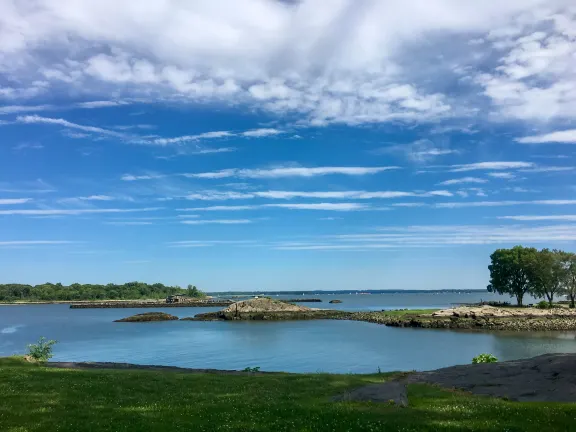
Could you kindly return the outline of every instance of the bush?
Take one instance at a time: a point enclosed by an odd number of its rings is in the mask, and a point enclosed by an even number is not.
[[[537,303],[536,307],[539,309],[549,309],[553,307],[546,301],[543,300],[538,303]]]
[[[485,353],[477,356],[472,359],[472,363],[474,364],[487,363],[493,363],[498,362],[498,360],[494,355]]]
[[[53,357],[52,350],[52,346],[58,342],[54,340],[48,340],[47,341],[45,337],[41,337],[37,344],[28,344],[28,356],[36,361],[41,362],[45,362]]]
[[[260,367],[247,367],[242,371],[246,372],[250,372],[255,373],[260,371]]]

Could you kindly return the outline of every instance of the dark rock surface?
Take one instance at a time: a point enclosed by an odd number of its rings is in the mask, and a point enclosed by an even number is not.
[[[547,354],[533,358],[495,363],[455,366],[432,371],[413,374],[408,378],[408,382],[418,382],[437,384],[443,387],[455,388],[469,391],[475,394],[503,397],[519,401],[543,401],[576,402],[576,354]]]
[[[333,304],[338,304],[343,302],[340,300],[334,299],[336,300],[332,300],[328,303]]]
[[[150,312],[146,313],[138,314],[132,316],[117,320],[113,322],[144,322],[165,321],[178,320],[179,318],[175,316],[166,313],[160,312]]]
[[[576,354],[548,354],[532,358],[497,363],[461,365],[430,371],[413,373],[403,379],[390,381],[380,384],[374,384],[359,388],[338,397],[334,400],[386,402],[390,400],[397,400],[399,405],[405,399],[406,384],[421,383],[434,384],[446,388],[463,390],[475,394],[509,399],[514,401],[545,402],[576,402]]]

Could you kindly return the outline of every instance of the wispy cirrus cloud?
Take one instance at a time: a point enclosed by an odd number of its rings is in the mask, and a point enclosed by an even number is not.
[[[481,184],[489,182],[485,179],[474,177],[462,177],[464,178],[452,179],[448,180],[438,183],[440,185],[447,185],[464,184],[468,183],[475,184]]]
[[[91,101],[76,103],[75,106],[79,108],[90,109],[102,108],[113,107],[128,105],[129,103],[128,101],[118,100],[119,101],[111,100],[101,100],[97,101]]]
[[[75,241],[53,240],[24,240],[20,241],[0,241],[0,246],[27,246],[48,245],[55,245],[72,244],[79,243]]]
[[[263,128],[261,129],[256,129],[239,132],[231,131],[214,131],[191,135],[187,135],[169,138],[157,138],[150,140],[141,140],[140,143],[163,146],[174,144],[180,144],[190,142],[197,142],[205,140],[230,138],[235,137],[257,138],[274,136],[284,133],[280,129]]]
[[[209,224],[228,225],[249,224],[253,222],[252,220],[248,219],[229,219],[207,220],[198,220],[184,220],[180,222],[181,224],[192,225],[204,225]]]
[[[240,178],[255,179],[277,178],[288,177],[312,177],[332,175],[339,175],[356,176],[371,175],[387,171],[400,169],[400,167],[394,166],[383,166],[379,167],[282,167],[263,169],[242,169],[238,168],[224,169],[219,171],[195,173],[165,174],[159,174],[155,173],[151,174],[139,175],[126,174],[121,177],[122,180],[127,181],[149,180],[158,179],[174,176],[182,176],[187,178],[206,179]]]
[[[528,136],[514,139],[517,142],[523,144],[546,144],[550,143],[563,144],[576,144],[576,129],[572,129],[570,130],[566,130],[549,133],[540,135]]]
[[[0,199],[0,205],[6,205],[23,204],[31,202],[33,200],[30,198],[3,198],[5,199]]]
[[[0,115],[16,114],[30,112],[36,112],[49,110],[55,108],[51,105],[8,105],[6,106],[0,106]]]
[[[122,133],[98,127],[82,125],[70,122],[64,119],[43,117],[36,115],[29,115],[27,116],[18,116],[16,120],[18,123],[31,124],[46,124],[62,126],[64,128],[81,130],[87,132],[116,137],[123,138],[127,136]]]
[[[117,213],[123,213],[146,212],[162,210],[162,207],[150,207],[148,208],[101,208],[79,209],[20,209],[0,210],[0,215],[73,215],[94,214]]]
[[[434,207],[439,208],[455,208],[478,207],[494,207],[505,206],[528,205],[576,205],[576,200],[534,200],[530,201],[487,201],[465,202],[441,203],[434,204]]]
[[[517,177],[514,173],[506,172],[496,172],[494,173],[487,173],[487,175],[494,178],[505,179],[514,179]]]
[[[180,211],[200,212],[211,211],[240,211],[260,209],[271,208],[280,208],[294,210],[307,210],[330,211],[355,211],[372,209],[372,207],[368,205],[359,203],[292,203],[288,204],[270,204],[250,205],[228,206],[215,206],[191,208],[177,209]]]
[[[531,168],[535,166],[535,164],[531,162],[513,161],[508,162],[483,162],[467,164],[453,165],[449,167],[449,172],[463,172],[479,170],[507,170],[514,169]]]
[[[335,199],[358,199],[362,200],[375,199],[388,199],[408,197],[434,197],[441,196],[448,197],[453,196],[453,193],[444,190],[422,191],[415,192],[399,191],[277,191],[271,190],[269,191],[237,192],[235,191],[203,191],[187,195],[183,198],[190,200],[240,200],[257,198],[290,200],[296,198]]]
[[[406,227],[399,226],[385,227],[371,233],[355,234],[343,234],[312,238],[306,241],[296,242],[276,242],[270,246],[274,249],[292,251],[338,251],[347,252],[403,249],[414,248],[430,248],[478,245],[504,245],[521,243],[526,244],[545,244],[551,242],[573,242],[576,238],[576,225],[527,226],[523,225],[415,225]]]
[[[515,216],[499,216],[498,219],[512,220],[517,221],[576,221],[576,215],[517,215]]]

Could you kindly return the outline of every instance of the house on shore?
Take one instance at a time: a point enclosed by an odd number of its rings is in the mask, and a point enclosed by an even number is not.
[[[193,299],[185,295],[181,294],[177,294],[175,295],[171,295],[166,298],[166,303],[180,303],[189,302],[193,301]]]

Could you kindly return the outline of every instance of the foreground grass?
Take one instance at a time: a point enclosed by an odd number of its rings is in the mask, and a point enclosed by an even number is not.
[[[0,430],[4,432],[59,431],[307,431],[556,431],[576,430],[576,405],[554,403],[516,403],[439,390],[430,386],[414,385],[409,388],[410,407],[406,408],[370,403],[331,403],[330,397],[346,389],[384,380],[388,375],[267,374],[234,376],[229,375],[188,374],[175,372],[53,369],[24,363],[20,358],[0,359]]]

